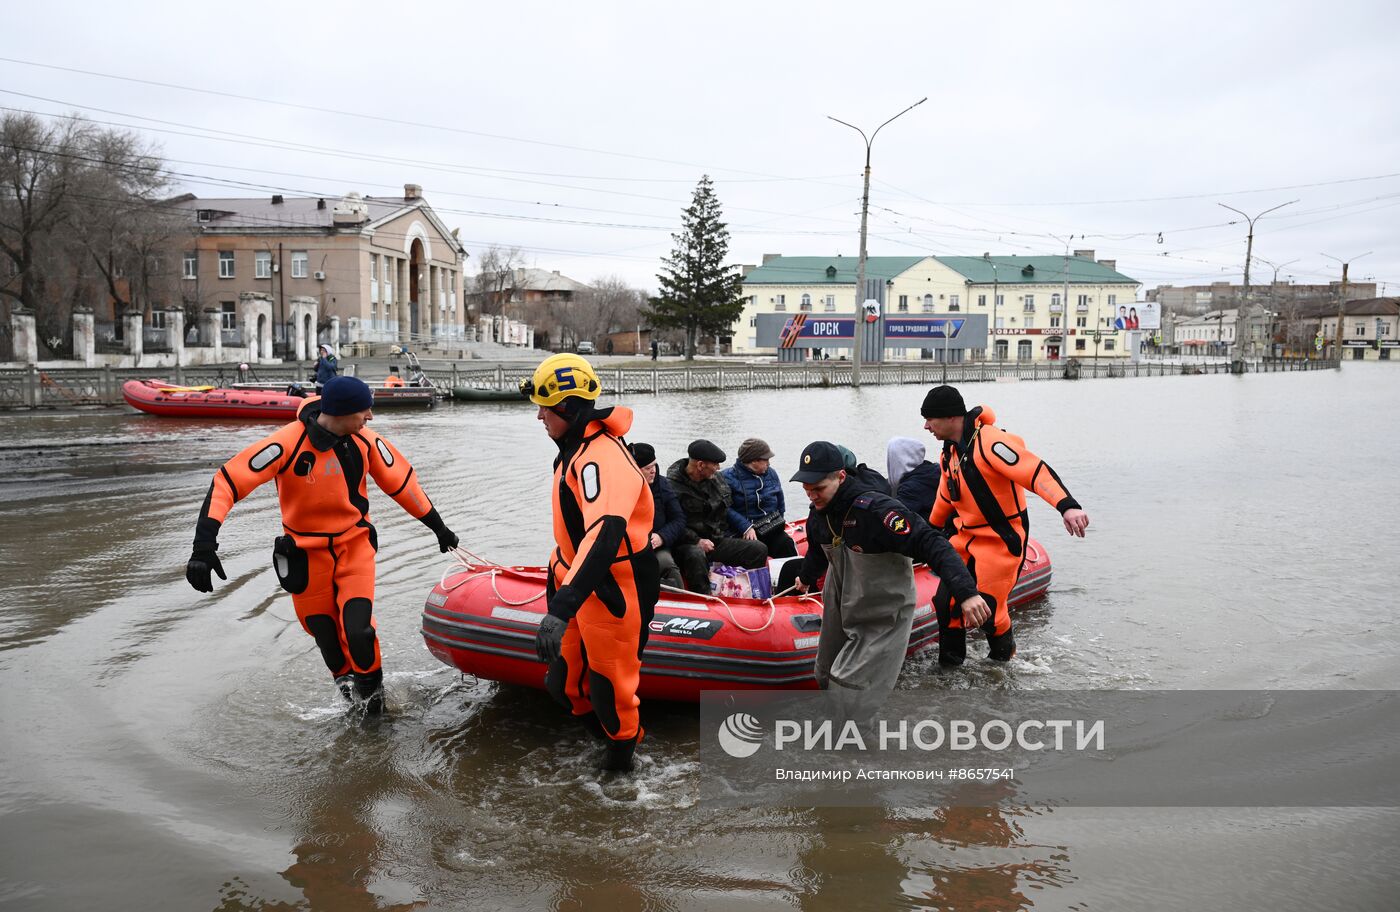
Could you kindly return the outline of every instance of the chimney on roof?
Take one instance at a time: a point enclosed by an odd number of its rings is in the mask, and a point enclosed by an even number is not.
[[[1099,265],[1111,270],[1116,270],[1116,259],[1103,259],[1097,261]]]
[[[317,210],[324,210],[326,207],[326,203],[324,198],[319,198],[317,202]]]
[[[1094,259],[1095,253],[1094,249],[1077,249],[1073,251],[1073,256],[1077,258]]]
[[[284,200],[283,196],[280,194],[274,194],[271,199],[272,205],[278,205],[283,204]]]
[[[770,254],[766,253],[762,255],[762,264],[766,265],[772,260],[780,258],[783,254]]]
[[[404,198],[408,200],[422,199],[422,189],[420,185],[410,183],[404,185]]]

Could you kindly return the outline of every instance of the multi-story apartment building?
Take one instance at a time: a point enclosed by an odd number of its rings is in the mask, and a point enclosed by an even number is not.
[[[293,339],[292,323],[314,318],[323,328],[332,317],[339,327],[339,342],[382,341],[427,342],[463,339],[466,322],[462,277],[466,251],[429,206],[418,185],[407,184],[402,197],[362,197],[354,192],[341,199],[273,196],[253,199],[201,199],[187,195],[171,203],[189,214],[193,237],[183,253],[182,277],[185,302],[220,311],[225,332],[249,332],[246,314],[251,308],[271,315],[274,339]],[[302,340],[305,326],[295,326],[295,337]]]
[[[1145,300],[1159,302],[1164,313],[1169,312],[1188,315],[1237,308],[1243,299],[1243,285],[1229,282],[1217,282],[1206,285],[1181,286],[1163,285],[1147,290]],[[1342,290],[1340,281],[1323,284],[1295,284],[1291,282],[1267,281],[1251,285],[1250,297],[1253,302],[1275,310],[1283,310],[1289,305],[1338,304]],[[1346,294],[1348,300],[1376,297],[1377,287],[1375,282],[1348,283]]]
[[[1071,256],[980,256],[869,257],[866,277],[884,282],[883,312],[888,317],[960,314],[985,314],[993,350],[973,350],[969,356],[1024,360],[1054,360],[1070,356],[1126,357],[1127,330],[1117,328],[1115,321],[1133,307],[1139,283],[1116,270],[1114,260],[1095,260],[1093,250],[1078,250]],[[767,255],[763,264],[748,271],[744,279],[745,308],[733,335],[733,351],[746,354],[770,353],[775,349],[758,347],[757,315],[775,313],[856,314],[856,259]],[[886,359],[943,358],[943,349],[886,348]],[[824,351],[834,357],[851,356],[839,343]],[[963,357],[961,350],[948,350],[950,361]]]

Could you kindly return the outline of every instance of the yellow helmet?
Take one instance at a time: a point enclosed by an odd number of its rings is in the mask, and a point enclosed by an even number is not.
[[[551,408],[567,397],[574,396],[589,400],[596,400],[602,392],[600,379],[588,361],[578,355],[570,353],[560,353],[545,359],[536,369],[532,378],[521,382],[519,390],[535,404]]]

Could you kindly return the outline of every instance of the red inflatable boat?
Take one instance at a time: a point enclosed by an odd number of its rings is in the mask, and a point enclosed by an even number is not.
[[[695,702],[704,689],[813,689],[815,684],[812,674],[822,613],[820,596],[785,596],[767,600],[724,598],[664,590],[657,605],[643,657],[640,694],[643,698]],[[422,631],[428,650],[444,663],[481,678],[542,689],[545,669],[533,650],[536,631],[545,610],[545,568],[480,565],[449,573],[428,595],[422,618]],[[921,564],[916,569],[917,598],[909,654],[933,644],[939,636],[932,601],[939,579]],[[1044,594],[1049,586],[1052,572],[1048,554],[1032,539],[1021,578],[1012,593],[1010,607],[1018,607]],[[789,524],[789,532],[805,551],[805,536],[801,524]]]
[[[162,380],[130,380],[123,383],[123,397],[129,405],[147,413],[164,416],[202,418],[247,418],[273,420],[292,420],[310,391],[295,391],[290,385],[277,389],[233,389],[202,387],[179,387]]]

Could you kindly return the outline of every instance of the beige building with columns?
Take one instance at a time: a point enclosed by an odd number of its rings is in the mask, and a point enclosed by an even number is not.
[[[186,302],[219,313],[226,343],[243,343],[242,334],[263,335],[248,313],[270,314],[274,351],[298,358],[318,341],[335,343],[392,342],[409,345],[443,345],[468,339],[462,276],[467,252],[429,206],[417,184],[406,184],[403,197],[363,197],[353,192],[342,198],[301,198],[278,195],[249,199],[201,199],[186,195],[171,204],[188,212],[194,236],[182,254],[182,296]]]

